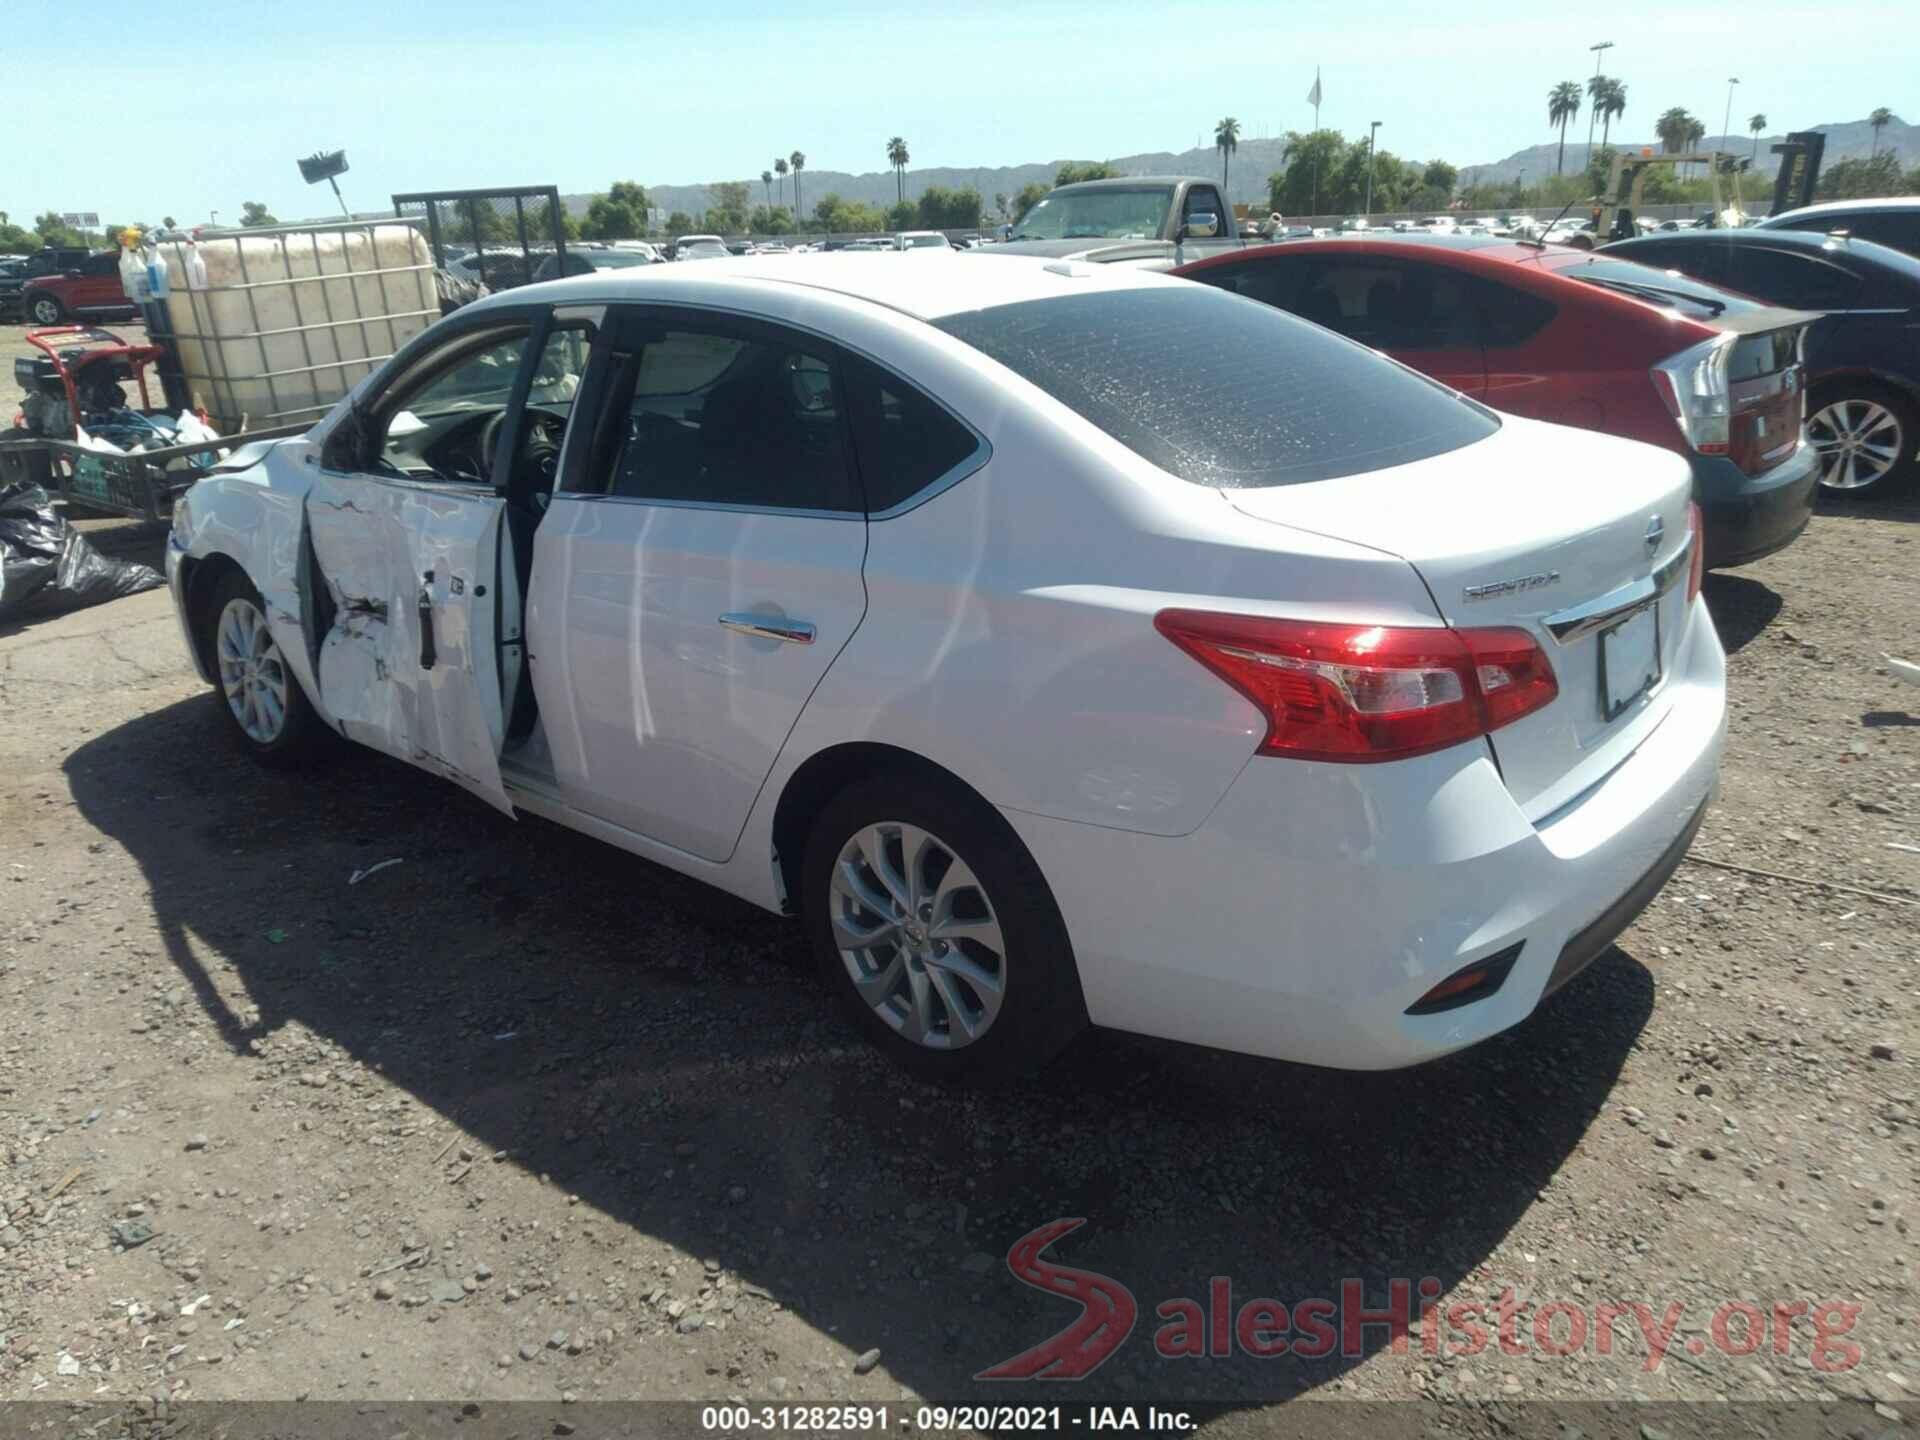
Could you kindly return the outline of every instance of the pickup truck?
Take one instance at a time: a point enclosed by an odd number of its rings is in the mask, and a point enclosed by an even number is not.
[[[1200,177],[1139,176],[1081,182],[1054,188],[1014,223],[1008,243],[986,247],[980,254],[1034,255],[1133,265],[1137,268],[1163,270],[1201,258],[1268,242],[1235,237],[1233,217],[1214,182]]]

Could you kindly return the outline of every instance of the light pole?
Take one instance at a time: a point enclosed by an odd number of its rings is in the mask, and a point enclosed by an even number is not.
[[[1369,163],[1364,214],[1370,220],[1374,172],[1374,160],[1377,132],[1383,122],[1375,120],[1370,123],[1369,146]]]
[[[1614,42],[1600,42],[1588,48],[1596,55],[1594,75],[1596,79],[1600,76],[1603,53],[1606,49],[1613,48]],[[1591,102],[1593,98],[1590,93],[1589,116],[1590,120],[1587,156],[1589,165],[1591,163],[1593,135],[1597,112]]]

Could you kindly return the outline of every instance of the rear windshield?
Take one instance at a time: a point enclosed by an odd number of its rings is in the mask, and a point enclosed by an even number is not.
[[[1224,488],[1259,488],[1318,481],[1416,461],[1461,448],[1498,430],[1492,413],[1352,342],[1265,305],[1200,284],[1110,291],[1022,302],[946,317],[937,326],[1018,373],[1152,463],[1191,483]]]
[[[1744,297],[1739,297],[1679,273],[1668,272],[1649,265],[1620,259],[1595,258],[1559,268],[1560,274],[1696,318],[1706,318],[1750,312],[1764,307]]]

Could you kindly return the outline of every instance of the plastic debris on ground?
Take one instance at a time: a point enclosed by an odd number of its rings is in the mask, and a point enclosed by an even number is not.
[[[165,578],[150,566],[102,555],[56,508],[48,491],[37,485],[17,483],[0,487],[0,621],[12,620],[28,613],[45,613],[92,605],[162,586]]]

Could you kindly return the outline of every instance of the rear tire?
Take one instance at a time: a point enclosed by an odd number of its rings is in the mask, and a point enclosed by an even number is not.
[[[801,879],[803,924],[823,976],[873,1042],[893,1059],[928,1079],[1001,1081],[1037,1069],[1064,1048],[1089,1022],[1064,921],[1036,864],[1000,814],[954,782],[929,772],[901,769],[882,772],[851,785],[821,810],[804,853]]]
[[[200,613],[203,652],[214,675],[217,702],[239,747],[264,766],[294,769],[312,760],[329,736],[267,627],[267,606],[243,573],[233,569],[218,580]]]
[[[1889,388],[1866,381],[1841,380],[1824,387],[1810,399],[1806,434],[1820,455],[1820,489],[1830,495],[1861,499],[1880,499],[1910,484],[1916,472],[1915,446],[1920,443],[1920,413],[1909,398]]]
[[[66,317],[65,307],[56,297],[49,295],[41,295],[33,298],[28,308],[29,317],[35,323],[42,326],[52,326],[60,324]]]

